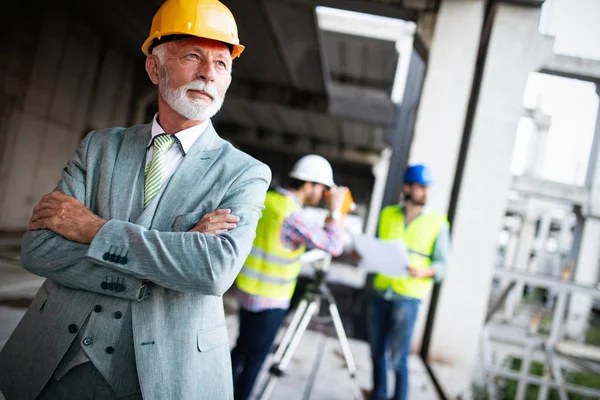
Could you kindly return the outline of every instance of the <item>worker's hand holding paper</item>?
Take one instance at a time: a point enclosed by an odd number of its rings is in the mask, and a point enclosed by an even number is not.
[[[359,267],[364,268],[367,272],[380,273],[389,276],[408,276],[409,257],[407,249],[403,240],[385,241],[362,235],[354,235],[353,237],[355,248],[362,258],[359,263]]]

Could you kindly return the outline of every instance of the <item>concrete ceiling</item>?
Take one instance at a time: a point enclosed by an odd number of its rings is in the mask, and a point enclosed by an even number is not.
[[[241,58],[234,63],[234,79],[223,108],[215,120],[224,136],[235,140],[240,138],[239,131],[250,141],[269,136],[271,145],[288,145],[294,143],[298,152],[329,149],[330,153],[344,158],[351,154],[366,162],[385,147],[384,127],[392,122],[396,107],[389,98],[399,57],[393,42],[319,30],[314,6],[322,5],[416,20],[416,10],[434,6],[436,1],[350,0],[222,0],[235,15],[241,40],[247,47]],[[107,39],[128,54],[133,54],[142,62],[140,47],[147,34],[151,19],[163,0],[89,0],[84,3],[71,0],[73,4],[104,32]]]

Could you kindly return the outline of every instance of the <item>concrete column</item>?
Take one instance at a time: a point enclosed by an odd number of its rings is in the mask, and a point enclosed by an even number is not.
[[[443,0],[440,7],[430,50],[426,76],[416,121],[414,138],[411,146],[410,163],[425,163],[432,169],[436,183],[430,190],[428,202],[431,206],[438,210],[444,211],[448,209],[452,187],[474,73],[484,14],[484,2],[480,0]]]
[[[392,153],[392,148],[387,148],[382,151],[380,160],[372,168],[373,175],[375,176],[375,181],[373,187],[369,208],[368,217],[364,231],[367,236],[375,236],[377,228],[379,216],[382,206],[382,202],[389,170],[390,160]]]
[[[537,109],[532,110],[533,115],[532,116],[536,129],[535,138],[529,145],[529,155],[524,174],[538,178],[544,178],[543,173],[549,131],[551,120],[550,116],[543,114],[541,110]]]
[[[507,225],[509,229],[510,235],[505,248],[503,264],[503,268],[510,269],[514,267],[516,258],[517,251],[519,247],[519,233],[523,225],[522,223],[522,219],[517,217],[510,217],[510,220],[507,220]]]
[[[534,202],[529,200],[526,205],[526,212],[523,216],[523,221],[519,234],[516,254],[513,269],[520,272],[527,271],[530,261],[530,257],[534,242],[535,236],[536,226],[538,215]],[[519,282],[510,293],[505,303],[504,310],[504,319],[509,320],[513,318],[516,307],[521,300],[524,287],[523,283]]]
[[[600,243],[600,219],[591,217],[585,219],[583,233],[575,270],[574,282],[584,285],[595,285],[598,281],[598,274],[600,255],[600,248],[597,243]],[[566,336],[578,340],[583,340],[588,326],[588,320],[592,306],[593,299],[586,295],[574,293],[571,297],[565,329]]]
[[[444,0],[441,4],[430,49],[426,75],[416,120],[415,131],[410,151],[409,163],[425,163],[432,169],[435,181],[429,193],[428,204],[439,211],[446,212],[448,208],[457,159],[462,136],[474,72],[482,25],[484,9],[483,0],[466,0],[452,1]],[[421,344],[428,307],[429,299],[424,299],[415,329],[413,340],[415,351]]]
[[[600,253],[600,207],[600,107],[597,116],[595,135],[586,181],[590,191],[590,201],[587,214],[583,214],[585,218],[575,269],[574,282],[586,285],[597,285],[599,278]],[[588,296],[577,294],[573,294],[570,301],[565,328],[566,334],[574,339],[583,340],[588,326],[588,319],[592,305],[593,299]]]
[[[522,115],[524,90],[530,72],[538,70],[546,59],[552,54],[552,40],[541,36],[538,31],[540,9],[503,3],[496,3],[495,13],[475,115],[453,224],[453,249],[447,274],[439,300],[430,350],[430,358],[446,361],[451,367],[434,366],[443,386],[451,397],[468,392],[475,367],[479,358],[479,346],[482,327],[485,318],[497,251],[497,239],[504,218],[511,179],[510,168],[518,122]],[[462,17],[456,20],[457,29],[463,29]],[[435,140],[436,147],[447,147]],[[430,119],[437,119],[435,114]],[[451,150],[446,148],[442,152]]]

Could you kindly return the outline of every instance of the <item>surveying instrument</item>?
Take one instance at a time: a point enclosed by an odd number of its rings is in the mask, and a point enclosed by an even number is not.
[[[269,376],[258,396],[258,400],[268,400],[279,378],[282,377],[310,321],[318,314],[322,301],[326,301],[328,305],[328,310],[336,332],[350,377],[353,382],[354,398],[358,400],[364,400],[356,378],[356,367],[342,323],[334,297],[326,284],[325,279],[331,263],[331,255],[320,251],[320,259],[311,263],[314,268],[314,280],[308,284],[302,298],[282,339],[272,360],[272,364],[269,370]]]

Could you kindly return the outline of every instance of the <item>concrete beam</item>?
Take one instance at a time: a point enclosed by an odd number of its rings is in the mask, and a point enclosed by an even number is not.
[[[560,76],[596,82],[600,84],[600,61],[573,56],[561,55],[556,54],[545,63],[540,72]]]
[[[380,2],[375,2],[368,0],[284,0],[284,2],[309,5],[313,7],[322,6],[375,15],[411,21],[416,21],[418,16],[418,12],[398,5]]]
[[[348,84],[340,84],[332,82],[330,86],[330,99],[328,112],[333,116],[349,120],[354,120],[379,125],[390,125],[393,121],[395,113],[396,107],[387,93],[383,91],[365,88]]]
[[[240,97],[248,100],[271,103],[294,108],[298,108],[307,111],[322,112],[326,112],[328,107],[328,96],[324,93],[320,93],[298,90],[292,87],[288,87],[274,84],[245,80],[239,80],[233,79],[227,94],[229,96]]]
[[[389,96],[385,92],[346,84],[332,83],[330,87],[330,97],[323,93],[317,93],[299,90],[289,87],[259,82],[234,79],[228,91],[228,96],[252,101],[268,103],[312,112],[328,114],[342,119],[383,126],[391,124],[394,116],[395,106]]]
[[[579,186],[560,183],[523,175],[524,176],[513,176],[512,179],[511,189],[530,196],[541,197],[562,202],[566,202],[578,205],[587,205],[589,200],[589,194],[587,188]]]

